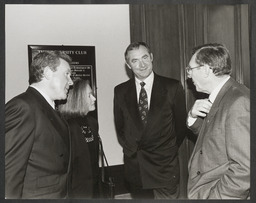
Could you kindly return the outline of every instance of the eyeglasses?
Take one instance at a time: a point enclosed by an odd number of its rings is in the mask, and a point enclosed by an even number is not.
[[[193,67],[187,66],[186,69],[187,73],[190,74],[192,70],[203,66],[204,65],[198,65],[200,66]]]

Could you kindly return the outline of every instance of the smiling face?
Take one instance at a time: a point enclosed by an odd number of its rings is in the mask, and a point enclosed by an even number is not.
[[[152,61],[153,63],[153,55],[148,52],[147,48],[141,45],[140,45],[138,49],[134,49],[129,51],[127,55],[127,61],[128,67],[132,70],[135,75],[139,80],[143,80],[147,78],[152,72],[153,66]]]
[[[53,100],[62,100],[67,98],[67,96],[69,88],[73,83],[73,82],[70,77],[71,75],[71,70],[69,64],[64,60],[60,58],[60,63],[58,67],[57,66],[56,71],[54,71],[53,70],[51,79],[50,84]]]

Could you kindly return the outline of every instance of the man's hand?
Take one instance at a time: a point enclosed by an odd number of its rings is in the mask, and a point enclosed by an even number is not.
[[[194,104],[189,113],[189,117],[190,116],[193,118],[201,117],[205,117],[209,112],[212,106],[212,103],[207,99],[198,99],[200,100],[196,100]]]

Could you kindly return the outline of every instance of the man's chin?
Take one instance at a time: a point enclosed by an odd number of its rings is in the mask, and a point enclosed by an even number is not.
[[[65,95],[61,96],[60,96],[58,100],[66,100],[68,96],[66,93]]]
[[[197,92],[201,92],[201,89],[196,86],[196,90]]]

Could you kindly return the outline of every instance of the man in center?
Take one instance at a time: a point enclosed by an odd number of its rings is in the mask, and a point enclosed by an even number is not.
[[[153,56],[148,45],[143,42],[133,42],[126,48],[125,55],[126,65],[132,70],[134,77],[127,81],[115,87],[114,94],[114,111],[115,123],[118,139],[123,148],[124,158],[125,177],[130,189],[132,198],[157,199],[177,199],[179,192],[179,185],[180,173],[178,155],[178,149],[186,134],[186,112],[184,92],[181,84],[179,81],[157,75],[153,70]]]

